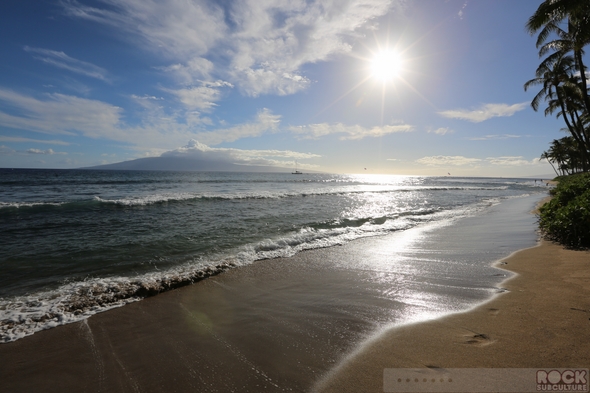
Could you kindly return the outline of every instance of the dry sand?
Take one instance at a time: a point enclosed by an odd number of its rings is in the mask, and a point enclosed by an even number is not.
[[[498,296],[489,302],[470,311],[423,323],[391,329],[368,343],[340,365],[315,388],[321,392],[383,392],[383,369],[388,368],[420,368],[431,367],[454,368],[588,368],[590,364],[590,253],[585,251],[572,251],[550,242],[544,241],[536,247],[520,251],[507,258],[503,267],[519,274],[503,285],[509,291]]]

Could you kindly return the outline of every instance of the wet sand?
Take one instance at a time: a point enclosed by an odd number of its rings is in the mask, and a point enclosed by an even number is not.
[[[424,231],[421,227],[387,236],[358,240],[342,246],[304,252],[292,258],[263,261],[227,272],[201,282],[91,317],[85,321],[43,331],[12,343],[0,345],[0,392],[56,391],[121,392],[197,391],[202,392],[301,392],[319,389],[330,391],[381,391],[384,367],[414,367],[422,365],[524,367],[536,359],[534,366],[588,366],[590,303],[583,287],[588,288],[588,253],[573,253],[582,261],[573,266],[568,252],[550,244],[520,252],[505,266],[522,274],[504,285],[512,291],[470,312],[383,332],[375,338],[375,332],[390,324],[429,319],[450,311],[461,310],[486,299],[510,273],[490,268],[489,263],[518,245],[535,243],[534,218],[515,214],[532,202],[522,199],[506,203],[503,208],[480,217],[461,220],[460,224]],[[472,264],[471,277],[444,281],[444,271],[459,263]],[[417,279],[412,270],[436,261],[447,261],[429,277]],[[535,315],[535,300],[549,296],[547,310]],[[557,353],[567,353],[571,362],[543,363]],[[529,270],[517,270],[529,252]],[[496,354],[476,356],[489,348],[499,348]],[[525,294],[505,305],[495,304]],[[566,343],[548,343],[562,336]],[[546,316],[553,313],[561,313],[556,320]],[[456,318],[472,318],[452,323]],[[360,351],[358,345],[369,342]]]
[[[339,365],[333,372],[315,387],[318,392],[383,392],[383,368],[590,368],[590,252],[568,250],[550,242],[543,241],[539,246],[518,252],[507,259],[502,267],[519,274],[503,285],[509,291],[470,311],[423,323],[392,329],[373,339]]]

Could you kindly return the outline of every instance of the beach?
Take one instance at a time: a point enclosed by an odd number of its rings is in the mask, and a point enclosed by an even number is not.
[[[383,392],[383,368],[588,368],[590,364],[590,252],[566,250],[562,246],[543,240],[538,246],[520,251],[503,261],[502,267],[518,274],[503,285],[508,291],[487,303],[467,312],[423,323],[392,329],[379,336],[341,364],[332,374],[318,385],[317,392]]]
[[[475,267],[466,283],[454,277],[452,286],[441,277],[412,281],[393,270],[375,268],[389,264],[402,265],[408,259],[416,266],[431,263],[434,255],[442,261],[500,260],[516,245],[537,243],[533,214],[515,214],[533,206],[541,196],[512,199],[490,209],[487,214],[464,218],[448,225],[421,226],[390,235],[361,239],[339,246],[302,252],[293,257],[261,261],[229,271],[188,286],[92,316],[86,320],[42,331],[14,342],[0,345],[0,390],[9,392],[54,391],[125,392],[129,391],[270,392],[290,391],[383,392],[383,369],[401,367],[589,367],[588,334],[590,311],[588,288],[590,258],[588,252],[570,251],[545,241],[502,260],[501,270],[488,266]],[[404,312],[411,304],[413,312]]]

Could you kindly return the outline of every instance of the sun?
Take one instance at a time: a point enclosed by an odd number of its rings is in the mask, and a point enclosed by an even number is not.
[[[402,59],[398,52],[391,50],[382,50],[374,54],[373,58],[370,61],[370,69],[372,77],[384,83],[392,80],[399,76],[402,66]]]

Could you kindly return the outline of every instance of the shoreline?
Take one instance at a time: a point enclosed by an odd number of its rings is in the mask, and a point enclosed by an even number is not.
[[[14,342],[0,345],[0,391],[67,391],[72,389],[90,391],[137,391],[152,390],[185,391],[309,391],[316,382],[332,372],[342,358],[381,327],[393,321],[400,323],[434,317],[486,301],[506,275],[500,274],[489,263],[521,244],[533,244],[536,237],[531,227],[532,218],[516,214],[531,203],[531,199],[521,198],[498,205],[482,216],[461,219],[461,225],[444,226],[429,230],[417,228],[382,237],[361,239],[342,246],[307,251],[290,258],[263,261],[238,269],[232,269],[210,279],[96,315],[87,320],[43,331]],[[388,272],[385,267],[393,264],[418,268],[434,263],[432,258],[442,258],[441,269],[447,269],[457,263],[476,262],[471,271],[475,275],[444,284],[435,271],[427,281],[411,282],[412,271]],[[409,314],[395,296],[395,292],[413,290],[420,296],[408,297],[407,293],[400,298],[413,304]]]
[[[441,318],[416,324],[392,328],[371,340],[344,361],[313,389],[317,392],[383,392],[383,369],[391,368],[588,368],[590,364],[590,252],[568,250],[557,244],[542,240],[537,246],[519,251],[503,260],[501,268],[517,274],[503,284],[509,290],[470,310]]]

